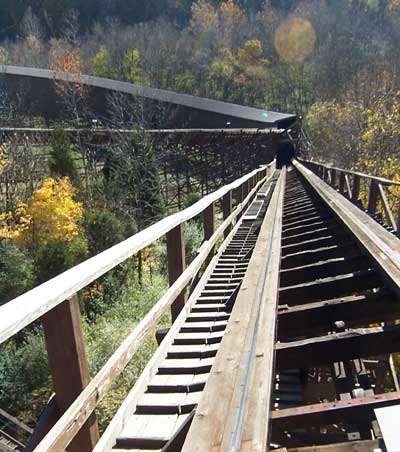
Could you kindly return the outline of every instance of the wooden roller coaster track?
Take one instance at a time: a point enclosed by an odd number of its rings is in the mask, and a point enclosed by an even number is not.
[[[367,208],[361,209],[357,194],[357,179],[366,175],[356,174],[343,173],[337,185],[331,171],[315,164],[294,160],[292,165],[278,169],[273,164],[261,168],[205,197],[188,209],[171,216],[12,301],[0,307],[0,342],[6,340],[38,318],[43,320],[57,404],[61,417],[30,445],[36,452],[72,450],[77,451],[145,451],[222,452],[279,450],[308,452],[400,450],[399,439],[393,419],[399,416],[400,390],[392,354],[400,352],[399,300],[400,290],[400,243],[396,235],[397,225],[383,190],[391,181],[372,177]],[[89,376],[76,293],[102,275],[164,235],[167,239],[170,288],[121,345],[96,376]],[[95,416],[95,408],[168,307],[172,309],[173,322],[154,355],[100,439]],[[205,240],[196,257],[186,268],[183,237],[183,224],[201,213],[204,221]],[[388,224],[387,229],[376,221],[378,196]],[[215,227],[216,210],[220,203],[222,225]],[[185,292],[187,286],[191,287],[189,298]]]

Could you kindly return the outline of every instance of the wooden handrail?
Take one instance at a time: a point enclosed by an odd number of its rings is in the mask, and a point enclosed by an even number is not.
[[[211,236],[209,240],[205,241],[200,248],[197,256],[170,287],[167,291],[117,349],[107,362],[66,411],[51,430],[33,452],[62,452],[69,445],[111,386],[114,381],[123,370],[131,359],[145,337],[157,323],[165,312],[166,308],[172,304],[176,298],[183,290],[206,261],[210,252],[215,246],[219,238],[243,211],[266,178],[262,178],[254,187],[242,202],[236,207]]]
[[[225,195],[243,184],[259,172],[265,171],[267,167],[271,165],[263,166],[256,170],[206,196],[191,206],[182,211],[167,217],[124,241],[83,262],[9,302],[0,307],[0,344],[8,339],[61,303],[71,297],[79,291],[133,255],[137,253],[165,235],[177,226],[200,214],[213,203],[219,200]]]
[[[304,165],[314,170],[315,173],[330,185],[336,188],[335,179],[336,172],[340,175],[338,188],[339,192],[361,207],[364,207],[375,218],[378,208],[378,203],[380,199],[382,210],[379,212],[386,217],[387,223],[395,233],[399,230],[400,220],[400,216],[397,223],[390,207],[385,191],[385,187],[400,186],[400,182],[392,181],[388,179],[348,170],[332,167],[319,163],[311,161],[299,160]],[[369,181],[369,189],[367,194],[367,202],[365,207],[359,198],[360,190],[360,182],[361,178],[365,179]],[[352,176],[353,182],[352,187],[348,176]]]
[[[367,179],[374,180],[382,185],[390,186],[391,185],[396,186],[400,186],[400,182],[392,181],[392,180],[376,176],[369,175],[367,174],[355,171],[342,169],[317,162],[298,159],[301,163],[305,165],[309,164],[314,165],[341,173],[351,175],[355,175]]]

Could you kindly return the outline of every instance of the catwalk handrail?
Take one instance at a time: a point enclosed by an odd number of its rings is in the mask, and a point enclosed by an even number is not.
[[[68,270],[0,307],[0,344],[11,337],[55,307],[118,265],[164,236],[170,231],[201,213],[214,202],[218,201],[228,193],[244,184],[258,174],[266,170],[267,165],[256,170],[206,196],[188,208],[167,217],[129,238]]]
[[[371,175],[351,170],[347,170],[345,169],[332,166],[318,162],[299,159],[301,163],[307,166],[308,165],[312,166],[316,168],[325,168],[329,170],[333,170],[343,174],[354,175],[367,179],[373,180],[383,185],[389,186],[391,185],[396,186],[400,186],[400,182],[394,181],[389,179]]]
[[[145,338],[150,333],[167,309],[171,307],[173,319],[185,304],[184,290],[200,269],[206,264],[214,252],[219,236],[228,233],[237,218],[247,207],[261,185],[273,171],[276,163],[272,162],[206,196],[190,207],[164,219],[128,239],[74,267],[49,281],[0,307],[0,342],[4,341],[38,318],[42,318],[56,401],[60,414],[64,413],[56,424],[45,429],[50,430],[34,451],[64,451],[69,444],[77,450],[93,448],[99,437],[95,419],[91,414],[131,359]],[[90,379],[78,302],[76,293],[102,275],[160,238],[167,236],[167,256],[170,287],[121,344],[94,378]],[[184,223],[200,214],[204,216],[204,241],[193,261],[186,268],[184,252],[183,228]],[[215,230],[215,204],[220,200],[222,205],[223,223]],[[237,190],[236,195],[238,202],[235,208],[231,207],[233,190]]]
[[[45,452],[50,450],[53,452],[64,451],[83,426],[100,401],[105,395],[115,380],[129,362],[147,335],[154,327],[164,314],[167,307],[171,305],[197,273],[205,262],[220,237],[244,210],[261,185],[267,177],[264,172],[264,177],[255,183],[246,196],[229,215],[217,229],[208,240],[204,241],[198,252],[197,256],[170,287],[166,292],[121,344],[98,373],[83,390],[50,431],[34,450],[34,452]]]
[[[354,171],[343,169],[312,161],[300,160],[302,164],[309,168],[328,184],[339,190],[339,192],[347,197],[352,201],[368,211],[374,217],[379,210],[377,201],[381,201],[382,213],[386,219],[387,224],[392,228],[394,232],[398,232],[400,225],[400,216],[396,219],[386,193],[386,189],[392,187],[400,187],[400,182],[380,177]],[[365,193],[367,201],[364,206],[360,196],[360,183],[362,180],[369,184],[368,193]]]

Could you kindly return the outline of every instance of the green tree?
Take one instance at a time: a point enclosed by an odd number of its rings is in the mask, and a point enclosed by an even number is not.
[[[34,280],[34,272],[33,263],[30,257],[21,249],[8,241],[0,241],[0,305],[9,301],[31,288]]]
[[[50,163],[50,168],[54,176],[59,177],[68,177],[75,186],[79,186],[80,182],[77,166],[72,152],[70,140],[65,130],[60,126],[56,126],[53,131],[51,138]]]

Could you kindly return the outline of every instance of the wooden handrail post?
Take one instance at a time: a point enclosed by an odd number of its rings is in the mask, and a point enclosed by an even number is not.
[[[336,170],[332,169],[330,169],[331,175],[331,179],[330,183],[332,187],[336,187]]]
[[[231,190],[223,196],[222,201],[222,208],[223,218],[224,220],[229,217],[232,211],[232,192]],[[232,226],[230,226],[225,230],[224,235],[224,239],[228,236],[232,229]],[[247,182],[241,186],[245,186],[244,191],[244,193],[242,190],[242,199],[244,199],[247,195],[246,189]]]
[[[369,193],[368,205],[367,209],[370,214],[374,215],[376,212],[378,196],[378,185],[375,180],[371,180],[370,188]]]
[[[184,224],[180,224],[167,233],[167,250],[168,264],[169,284],[172,285],[184,271],[186,267],[186,265],[184,235]],[[183,308],[186,301],[186,290],[183,290],[176,299],[171,306],[172,323],[174,322]]]
[[[343,194],[344,193],[345,183],[345,173],[343,172],[341,172],[339,178],[339,192]]]
[[[205,209],[203,213],[204,235],[204,240],[209,240],[215,232],[215,203],[213,203]],[[204,264],[208,265],[215,253],[215,245],[210,252],[209,256]]]
[[[378,184],[378,191],[381,199],[382,207],[384,211],[388,223],[393,229],[396,233],[398,230],[398,226],[395,220],[393,213],[391,209],[387,198],[386,195],[384,187],[380,184]]]
[[[60,415],[64,413],[87,385],[90,381],[89,367],[86,352],[78,299],[76,295],[49,311],[42,318],[49,363],[51,370],[57,405]],[[99,433],[95,414],[93,413],[72,442],[68,450],[81,452],[92,451],[99,438]]]
[[[352,194],[351,199],[353,202],[358,202],[360,189],[360,176],[356,175],[354,175],[353,184]]]
[[[346,187],[348,199],[352,199],[352,191],[348,174],[345,174],[344,176]]]

